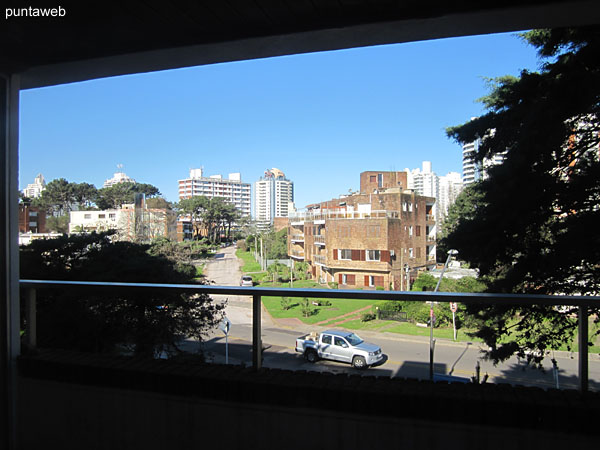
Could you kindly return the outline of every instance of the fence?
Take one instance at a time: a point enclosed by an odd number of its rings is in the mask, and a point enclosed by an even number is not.
[[[600,296],[566,296],[469,293],[379,291],[291,288],[271,288],[165,284],[105,282],[31,280],[20,280],[20,287],[26,290],[26,323],[25,338],[28,345],[33,348],[36,346],[36,289],[61,286],[67,288],[86,287],[90,289],[100,288],[121,291],[146,289],[175,290],[179,292],[188,292],[218,295],[252,296],[252,364],[255,369],[260,369],[262,364],[261,313],[261,296],[274,296],[320,298],[332,299],[336,298],[370,300],[388,300],[454,302],[469,304],[489,305],[501,302],[505,304],[559,306],[564,305],[575,306],[579,308],[578,320],[579,374],[580,390],[585,393],[588,389],[588,308],[600,306]]]

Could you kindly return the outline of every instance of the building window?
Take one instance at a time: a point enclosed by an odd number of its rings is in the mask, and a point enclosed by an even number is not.
[[[347,285],[348,283],[347,284],[348,279],[347,281],[347,276],[346,274],[342,274],[342,283],[343,285]]]
[[[414,249],[412,248],[407,249],[409,250],[409,257],[412,258],[414,257]]]
[[[375,175],[371,175],[370,178],[370,183],[375,183],[376,181],[376,177]]]
[[[367,231],[366,236],[369,237],[379,237],[380,235],[380,225],[371,225],[367,227]]]
[[[409,202],[408,205],[408,211],[411,212],[413,211],[413,204]]]
[[[99,214],[98,218],[101,219],[105,219],[105,214]]]
[[[349,249],[340,249],[339,252],[339,259],[342,260],[351,260],[352,258],[352,251]]]
[[[114,220],[116,220],[116,214],[114,213],[109,213],[109,219]]]
[[[380,250],[367,250],[367,261],[380,261]]]
[[[382,175],[381,173],[377,175],[377,180],[378,186],[380,189],[383,185],[383,173]]]
[[[407,210],[407,202],[403,202],[402,209],[402,210],[406,212]]]
[[[84,219],[89,219],[87,220],[91,219],[91,214],[84,214]]]
[[[413,226],[409,226],[409,228],[408,226],[409,236],[413,236]]]
[[[30,212],[29,213],[29,217],[36,217],[38,213],[34,211]]]
[[[416,235],[417,237],[421,235],[421,226],[418,226],[417,224],[416,229]]]

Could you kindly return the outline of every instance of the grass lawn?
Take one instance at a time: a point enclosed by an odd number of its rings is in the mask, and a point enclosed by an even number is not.
[[[262,299],[264,305],[274,318],[297,318],[307,324],[314,324],[329,319],[333,319],[350,312],[379,303],[378,301],[353,300],[341,299],[324,299],[313,298],[308,301],[326,300],[331,302],[331,306],[317,306],[311,305],[315,313],[309,317],[304,317],[300,305],[302,298],[290,298],[291,302],[293,306],[287,310],[282,309],[281,304],[281,297],[275,297],[265,296]],[[300,285],[308,282],[308,280],[303,280],[294,283],[294,287],[312,287]],[[268,283],[264,283],[260,287],[267,287]]]
[[[251,252],[244,251],[240,249],[236,249],[236,256],[243,261],[243,264],[240,270],[244,273],[251,272],[260,272],[261,270],[260,264],[257,262]]]

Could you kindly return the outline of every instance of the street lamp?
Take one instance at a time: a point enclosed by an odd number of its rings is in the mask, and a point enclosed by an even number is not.
[[[435,342],[433,338],[433,325],[434,313],[433,308],[434,302],[432,297],[430,304],[430,371],[429,369],[430,380],[433,381],[434,367],[434,350]],[[435,288],[433,292],[437,292],[441,283],[444,273],[449,263],[452,256],[458,254],[458,250],[452,249],[447,252],[448,255],[445,263]]]

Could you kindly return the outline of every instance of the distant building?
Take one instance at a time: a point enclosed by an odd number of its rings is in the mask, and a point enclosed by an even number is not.
[[[19,206],[19,233],[46,233],[46,213],[42,209],[21,203]]]
[[[203,174],[203,168],[199,169],[191,169],[189,177],[178,181],[179,187],[179,200],[190,198],[196,196],[203,196],[209,198],[221,197],[234,205],[243,217],[250,217],[251,213],[251,184],[242,182],[240,173],[230,173],[227,179],[223,179],[221,175],[213,175],[206,178]]]
[[[456,172],[450,172],[444,176],[439,176],[432,171],[432,163],[429,161],[423,161],[421,169],[406,170],[408,181],[408,188],[414,190],[416,194],[436,198],[436,222],[441,223],[447,214],[449,206],[453,204],[462,189],[463,185],[460,174]]]
[[[117,230],[117,240],[146,242],[158,237],[167,237],[175,240],[177,236],[177,227],[176,214],[168,208],[148,208],[141,195],[136,203],[122,205],[121,209],[98,211],[70,211],[69,233],[77,233],[98,232],[110,230]]]
[[[39,197],[46,186],[46,183],[43,174],[38,174],[35,178],[33,184],[28,184],[26,188],[22,190],[23,196],[30,198],[35,198]]]
[[[254,183],[254,217],[259,228],[263,228],[273,225],[275,218],[282,217],[288,217],[291,208],[293,208],[294,193],[293,188],[293,182],[287,179],[282,171],[273,167],[272,169],[265,171],[264,176]]]
[[[400,290],[405,290],[420,271],[436,266],[435,217],[435,198],[417,195],[414,191],[406,189],[406,172],[362,172],[360,192],[328,201],[309,205],[306,212],[298,212],[290,216],[288,232],[288,253],[294,261],[307,261],[309,271],[313,278],[321,283],[336,282],[340,287],[374,289],[378,288]]]
[[[120,169],[122,169],[122,165],[118,164],[118,169],[120,170],[114,173],[112,178],[106,180],[103,184],[104,188],[110,187],[120,183],[136,183],[136,181],[128,176],[123,172]]]
[[[480,162],[475,159],[482,141],[480,138],[472,142],[463,145],[462,149],[463,165],[463,171],[462,180],[465,187],[477,181],[485,179],[488,177],[488,171],[491,167],[502,164],[506,157],[506,151],[495,154],[490,158],[485,158]],[[492,128],[486,135],[493,136],[495,132]]]

